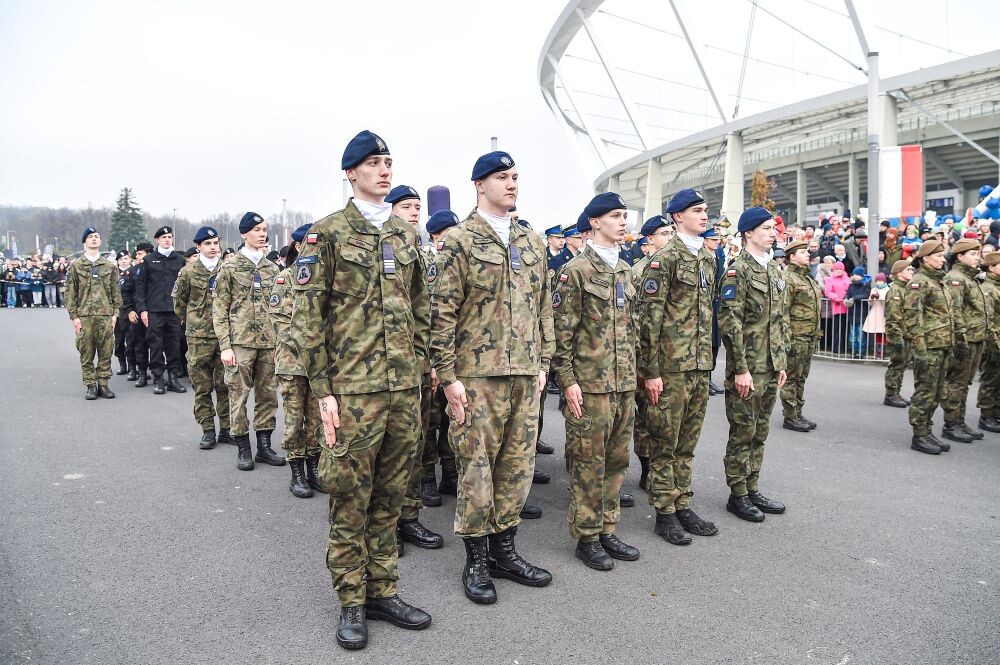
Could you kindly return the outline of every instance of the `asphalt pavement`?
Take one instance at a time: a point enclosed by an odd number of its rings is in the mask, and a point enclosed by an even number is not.
[[[433,625],[415,633],[373,621],[367,650],[349,653],[337,647],[334,634],[339,608],[325,565],[326,497],[299,500],[288,492],[289,467],[237,471],[235,446],[199,451],[200,429],[191,417],[192,393],[157,396],[113,376],[114,400],[84,401],[71,324],[64,310],[2,310],[0,325],[0,663],[582,663],[999,663],[1000,654],[1000,434],[970,445],[953,443],[952,452],[931,457],[911,451],[906,411],[882,406],[882,367],[816,361],[807,387],[805,415],[820,425],[808,435],[784,430],[776,408],[762,472],[763,493],[788,503],[788,511],[756,525],[740,521],[724,510],[727,495],[722,462],[728,428],[722,397],[712,397],[694,467],[694,510],[719,525],[720,535],[673,547],[653,534],[654,514],[640,489],[635,457],[626,482],[639,505],[624,510],[618,535],[643,552],[638,562],[617,562],[613,572],[593,572],[575,559],[566,524],[568,484],[564,467],[562,418],[550,397],[543,438],[557,449],[537,462],[554,480],[533,488],[529,501],[544,508],[543,519],[523,522],[517,539],[519,552],[555,575],[549,588],[533,589],[498,580],[499,603],[482,608],[463,597],[460,580],[465,551],[452,532],[454,498],[420,513],[425,524],[447,536],[444,549],[428,551],[409,546],[400,564],[402,597],[432,613]],[[973,397],[968,422],[977,423]]]

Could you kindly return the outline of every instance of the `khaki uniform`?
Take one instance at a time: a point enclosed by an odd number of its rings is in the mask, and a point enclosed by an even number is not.
[[[118,314],[122,301],[118,283],[118,271],[116,265],[101,256],[94,263],[85,257],[81,257],[72,262],[67,273],[65,301],[70,320],[80,318],[82,331],[76,336],[76,346],[79,353],[83,382],[87,386],[97,384],[107,386],[111,376],[111,358],[114,347],[114,329],[110,319]]]
[[[985,296],[978,280],[978,270],[957,261],[945,277],[945,284],[952,296],[956,335],[956,348],[964,340],[967,351],[964,358],[954,353],[949,364],[947,379],[946,397],[942,405],[946,422],[959,423],[964,422],[969,388],[979,369],[988,333],[988,316]]]
[[[786,327],[788,333],[787,364],[787,380],[780,392],[784,419],[801,418],[804,402],[804,387],[810,371],[812,357],[815,350],[817,341],[822,335],[820,324],[820,304],[822,295],[817,283],[810,275],[809,268],[792,265],[783,273],[786,282],[784,311],[787,318]]]
[[[915,436],[925,436],[931,433],[933,414],[939,404],[943,404],[946,396],[946,377],[952,354],[952,347],[955,342],[955,323],[953,315],[952,292],[943,285],[944,272],[930,267],[925,264],[920,266],[914,278],[908,283],[903,302],[904,317],[912,322],[913,367],[915,388],[909,411],[909,420]]]
[[[695,256],[684,244],[679,236],[675,236],[665,247],[653,254],[643,273],[641,283],[639,374],[644,378],[662,378],[664,390],[657,403],[647,405],[647,426],[651,439],[650,471],[647,483],[649,501],[658,514],[669,514],[689,508],[693,493],[691,481],[694,452],[700,436],[708,403],[710,373],[713,365],[712,348],[713,297],[715,292],[716,262],[715,254],[703,248]]]
[[[634,414],[633,400],[636,387],[636,352],[635,292],[628,264],[619,259],[613,271],[592,247],[588,246],[561,270],[552,299],[556,345],[551,367],[562,390],[577,383],[583,392],[583,415],[578,418],[565,405],[566,449],[571,494],[568,516],[570,535],[577,540],[594,541],[602,534],[614,534],[620,514],[620,492],[628,466]]]
[[[246,406],[250,391],[254,391],[254,412],[253,429],[258,432],[275,430],[277,402],[274,362],[275,339],[266,304],[279,268],[264,256],[256,265],[239,250],[231,260],[220,263],[216,277],[216,287],[213,302],[213,325],[222,352],[231,348],[236,355],[236,367],[225,367],[225,377],[229,390],[231,431],[233,436],[248,435],[250,426],[246,412]]]
[[[548,370],[554,346],[550,287],[541,240],[518,224],[511,224],[508,247],[484,220],[477,214],[445,236],[432,279],[432,354],[439,379],[444,386],[461,379],[468,395],[465,423],[451,422],[448,433],[459,467],[459,487],[454,530],[461,537],[476,537],[502,532],[520,524],[519,513],[527,497],[533,474],[539,402],[536,382],[539,372]]]
[[[777,396],[778,373],[786,368],[786,322],[783,311],[785,284],[780,270],[773,261],[764,266],[744,250],[725,273],[720,291],[721,309],[719,316],[719,326],[727,352],[725,394],[726,408],[730,429],[724,461],[727,481],[733,495],[744,495],[751,491],[757,491],[770,419]],[[751,373],[755,389],[744,400],[735,389],[735,376],[747,372]]]
[[[188,350],[187,356],[190,378],[194,392],[194,417],[204,431],[215,430],[215,415],[219,417],[220,429],[229,429],[230,417],[229,389],[225,380],[225,369],[221,361],[221,352],[213,321],[213,298],[218,272],[222,265],[221,258],[214,271],[209,271],[200,259],[196,259],[181,269],[172,292],[174,311],[184,324]],[[216,405],[212,400],[213,388],[216,394]]]
[[[326,562],[342,606],[360,605],[366,597],[388,597],[397,594],[396,529],[407,483],[420,440],[420,375],[426,359],[429,324],[429,303],[412,225],[392,215],[378,230],[352,203],[314,224],[308,232],[293,274],[294,304],[290,334],[315,398],[337,397],[341,425],[335,448],[321,446],[320,480],[329,491],[330,523]]]
[[[987,335],[983,345],[984,347],[980,385],[977,397],[977,407],[981,412],[981,417],[1000,418],[1000,278],[987,272],[986,278],[981,287],[986,301],[987,323]]]
[[[637,376],[637,388],[635,394],[636,411],[633,432],[634,443],[633,450],[638,457],[649,459],[652,442],[646,425],[648,405],[648,397],[641,376]],[[649,263],[652,254],[644,257],[631,268],[631,274],[634,290],[639,294],[641,288],[643,271]]]
[[[905,370],[910,361],[912,355],[911,332],[912,322],[905,317],[903,303],[906,293],[908,282],[897,280],[891,283],[885,299],[885,334],[889,347],[889,362],[885,375],[885,394],[891,396],[900,394]]]

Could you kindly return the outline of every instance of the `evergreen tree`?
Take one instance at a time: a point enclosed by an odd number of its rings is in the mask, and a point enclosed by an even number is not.
[[[127,187],[122,189],[112,216],[112,222],[110,236],[106,248],[115,251],[127,248],[133,251],[138,243],[146,240],[146,231],[141,210],[133,197],[132,190]]]

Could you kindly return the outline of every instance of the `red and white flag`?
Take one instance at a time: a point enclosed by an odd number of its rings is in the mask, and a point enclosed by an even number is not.
[[[917,217],[923,214],[925,201],[922,145],[881,147],[879,153],[879,217],[886,218]]]

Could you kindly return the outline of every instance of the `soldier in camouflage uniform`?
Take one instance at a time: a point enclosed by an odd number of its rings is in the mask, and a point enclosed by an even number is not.
[[[985,297],[978,279],[980,259],[980,245],[977,239],[962,238],[951,246],[951,269],[945,276],[945,284],[952,295],[952,304],[956,338],[953,356],[949,363],[946,384],[946,397],[942,405],[944,416],[943,437],[967,444],[984,438],[984,434],[969,427],[965,421],[966,403],[970,386],[979,370],[988,329],[988,323]]]
[[[218,442],[231,444],[229,389],[225,380],[225,371],[221,359],[221,352],[212,319],[213,298],[220,261],[219,234],[214,228],[206,226],[198,229],[192,241],[199,247],[198,257],[181,269],[172,293],[174,311],[183,323],[187,340],[189,373],[194,393],[194,417],[204,432],[199,444],[201,449],[213,449],[217,442],[215,426],[216,414],[219,420]],[[216,406],[212,401],[213,388],[216,395]]]
[[[987,275],[981,287],[985,297],[988,328],[984,347],[980,385],[977,397],[977,406],[980,410],[979,428],[991,432],[1000,433],[1000,253],[994,252],[985,257],[982,262]]]
[[[778,265],[768,259],[776,235],[775,222],[770,212],[760,207],[752,207],[739,216],[738,229],[743,238],[743,250],[725,274],[720,291],[721,308],[719,325],[726,351],[726,409],[730,427],[725,458],[725,473],[731,493],[726,509],[742,519],[757,522],[764,520],[764,513],[784,513],[785,505],[768,498],[759,491],[759,478],[770,418],[779,390],[786,380],[785,321],[783,310],[785,284]]]
[[[287,247],[285,258],[288,266],[276,276],[268,301],[269,318],[273,327],[276,342],[274,362],[278,385],[282,398],[284,414],[284,435],[281,447],[288,453],[287,458],[291,471],[290,490],[295,497],[304,498],[313,497],[313,491],[326,492],[319,480],[320,434],[322,427],[318,404],[309,387],[309,383],[289,334],[294,301],[292,286],[295,270],[294,264],[311,224],[304,224],[291,233],[292,244]]]
[[[615,559],[633,561],[641,556],[638,549],[621,541],[615,533],[620,515],[620,491],[628,466],[634,412],[636,328],[635,323],[635,293],[628,264],[619,258],[617,243],[624,241],[627,216],[626,205],[619,195],[610,192],[595,196],[586,209],[593,232],[593,242],[561,270],[552,299],[556,345],[551,365],[565,396],[566,453],[570,474],[570,501],[568,516],[570,534],[578,541],[575,556],[595,570],[612,570]]]
[[[787,380],[780,392],[784,416],[783,428],[806,433],[815,428],[817,424],[801,416],[804,403],[804,390],[817,340],[821,337],[820,314],[821,290],[809,271],[810,259],[807,240],[800,240],[788,244],[784,249],[789,265],[784,274],[786,282],[784,309],[788,334],[787,345]]]
[[[889,345],[889,362],[885,375],[885,390],[884,405],[903,409],[910,405],[909,401],[901,397],[900,393],[905,369],[909,363],[912,353],[910,329],[913,323],[905,319],[903,308],[903,302],[909,282],[913,276],[910,259],[896,261],[890,269],[892,280],[885,299],[885,335]]]
[[[66,307],[76,333],[76,346],[79,352],[83,381],[86,387],[85,399],[94,400],[99,397],[110,399],[116,396],[108,387],[111,374],[111,358],[114,346],[114,329],[121,302],[116,265],[103,257],[99,251],[102,242],[100,234],[94,227],[87,227],[83,232],[81,241],[84,245],[84,254],[71,263],[66,278]]]
[[[943,285],[945,260],[944,247],[940,241],[928,240],[923,243],[915,256],[914,264],[918,272],[909,283],[903,301],[903,317],[911,323],[914,382],[915,387],[909,412],[909,420],[913,430],[911,449],[928,454],[937,454],[950,449],[950,445],[937,439],[931,431],[934,410],[945,401],[947,369],[952,357],[952,346],[956,340],[951,291]]]
[[[477,604],[495,603],[497,596],[491,577],[504,577],[528,586],[545,586],[553,579],[549,572],[528,564],[515,550],[514,536],[532,480],[539,402],[554,346],[550,289],[543,246],[536,236],[511,220],[507,212],[517,199],[518,181],[513,159],[506,152],[494,151],[477,159],[472,175],[480,205],[472,219],[447,234],[439,254],[432,289],[432,356],[449,404],[449,436],[459,464],[459,490],[454,529],[464,542],[468,559],[462,577],[466,595]]]
[[[230,419],[232,434],[238,447],[237,469],[253,470],[255,461],[277,466],[284,465],[285,459],[273,451],[270,438],[276,424],[277,401],[274,362],[275,337],[268,311],[268,299],[279,269],[265,255],[268,225],[260,215],[248,211],[241,220],[239,228],[245,244],[230,261],[222,263],[217,270],[213,309],[214,330],[219,341],[226,382],[229,387]],[[246,406],[251,389],[254,393],[254,428],[257,440],[257,454],[252,457]]]
[[[429,328],[429,303],[413,226],[391,214],[391,205],[383,202],[391,184],[392,160],[384,140],[365,130],[349,142],[341,162],[355,195],[345,208],[313,224],[294,266],[295,301],[290,335],[319,404],[325,438],[320,461],[320,480],[330,493],[330,525],[326,559],[342,608],[336,639],[343,648],[358,649],[367,645],[367,619],[383,619],[403,628],[419,630],[431,624],[431,615],[402,601],[397,594],[396,528],[407,484],[420,441],[420,377],[427,351]]]
[[[719,531],[713,523],[703,520],[691,509],[693,457],[701,432],[709,397],[709,381],[712,364],[712,335],[713,301],[716,285],[716,257],[704,245],[702,234],[708,226],[707,205],[702,195],[694,189],[682,189],[673,196],[663,212],[676,224],[676,234],[666,246],[653,254],[643,272],[640,302],[639,372],[647,392],[646,423],[652,442],[647,492],[650,504],[656,511],[655,533],[671,544],[686,545],[692,543],[689,534],[714,537]]]

